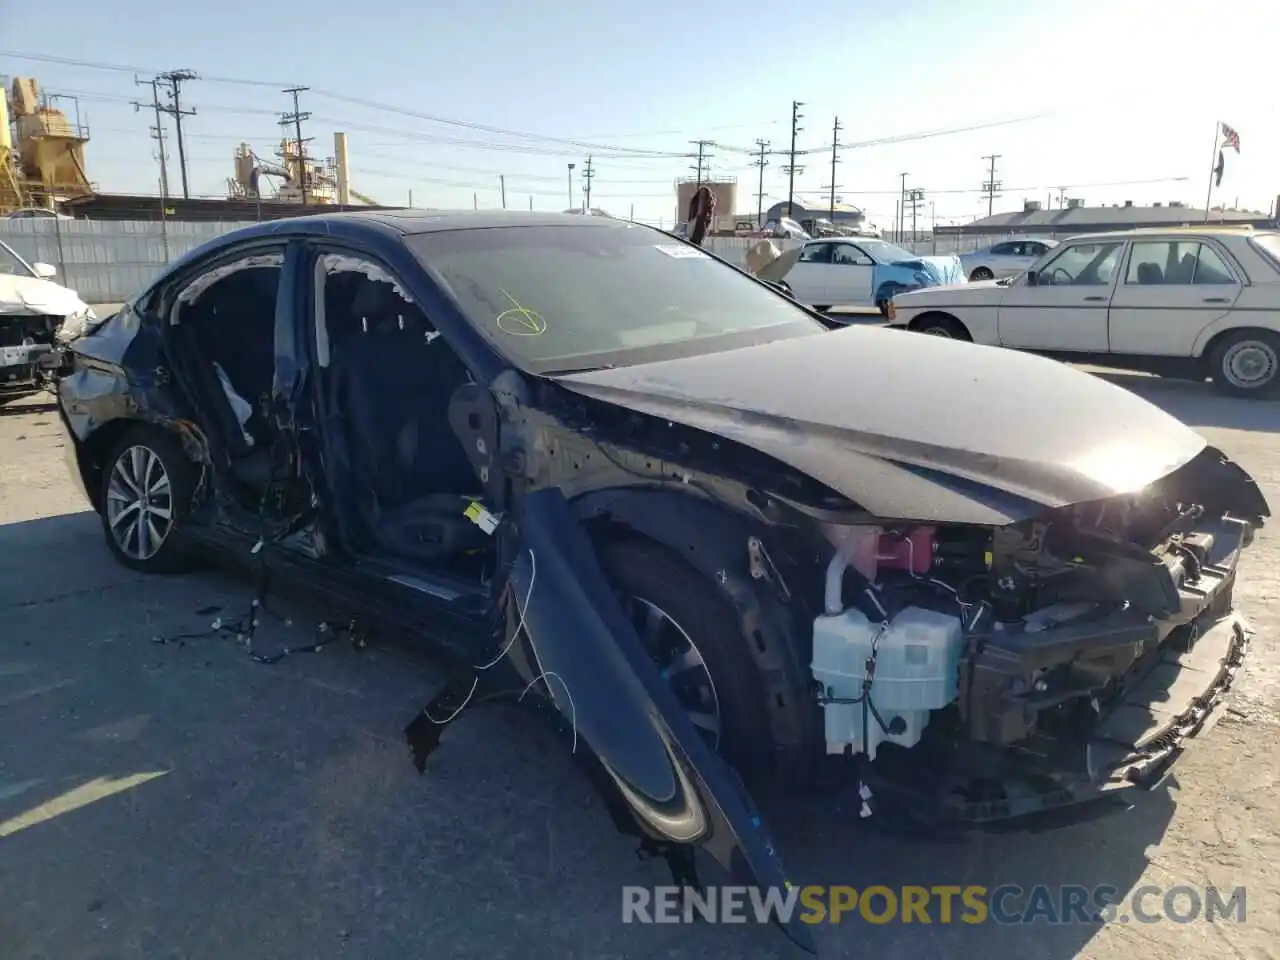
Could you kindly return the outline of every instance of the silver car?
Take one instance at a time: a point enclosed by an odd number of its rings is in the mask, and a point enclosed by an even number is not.
[[[982,250],[962,255],[960,259],[966,276],[973,281],[978,281],[1017,275],[1025,271],[1046,252],[1057,245],[1057,241],[1045,239],[1024,239],[1003,241]]]

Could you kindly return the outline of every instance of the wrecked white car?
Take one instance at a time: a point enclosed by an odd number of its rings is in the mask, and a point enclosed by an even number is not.
[[[57,271],[51,264],[38,262],[31,265],[5,243],[0,242],[0,403],[35,392],[42,385],[42,361],[51,356],[58,347],[82,335],[99,321],[93,310],[81,300],[77,293],[53,281]]]

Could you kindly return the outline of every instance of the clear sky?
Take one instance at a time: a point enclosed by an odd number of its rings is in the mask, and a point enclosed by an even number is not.
[[[1216,120],[1224,120],[1240,132],[1242,153],[1228,153],[1226,176],[1213,201],[1267,211],[1280,191],[1280,83],[1274,66],[1280,5],[1270,0],[1120,0],[1109,3],[1055,0],[806,0],[793,6],[760,0],[672,0],[522,3],[509,0],[264,3],[59,0],[54,14],[37,2],[7,4],[0,41],[3,50],[86,62],[79,66],[0,55],[0,73],[35,76],[48,92],[75,95],[90,129],[88,173],[104,192],[158,192],[149,112],[135,112],[129,101],[150,96],[129,70],[193,69],[203,77],[185,86],[185,101],[199,111],[185,125],[192,195],[225,195],[235,145],[243,139],[266,157],[278,147],[278,115],[292,108],[281,86],[306,85],[301,108],[313,114],[303,130],[317,155],[331,154],[334,130],[348,132],[353,187],[382,203],[442,207],[500,206],[499,174],[512,208],[561,209],[568,203],[567,163],[574,163],[574,203],[581,203],[582,165],[594,153],[593,207],[670,225],[675,213],[672,180],[692,173],[693,139],[712,139],[710,173],[739,178],[739,212],[755,212],[756,172],[748,152],[758,137],[784,151],[789,144],[791,101],[804,103],[798,198],[820,203],[830,182],[832,125],[838,115],[842,126],[836,194],[887,227],[894,214],[901,173],[927,195],[924,216],[952,223],[985,214],[986,154],[998,153],[996,210],[1020,208],[1024,200],[1058,203],[1059,187],[1091,204],[1180,200],[1203,207]],[[774,155],[765,171],[765,205],[786,197],[785,157]],[[546,138],[534,140],[468,127],[468,123]],[[975,127],[967,132],[913,139],[910,135]]]

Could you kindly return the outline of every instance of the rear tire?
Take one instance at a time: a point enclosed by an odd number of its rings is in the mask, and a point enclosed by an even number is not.
[[[167,574],[187,572],[195,566],[192,556],[182,550],[178,535],[187,519],[199,475],[197,467],[187,458],[175,437],[159,428],[140,425],[127,430],[113,446],[103,466],[101,485],[101,519],[108,547],[118,562],[138,572]]]
[[[945,314],[926,314],[913,322],[909,328],[913,331],[927,335],[936,336],[958,340],[972,342],[972,336],[962,323],[952,316]]]
[[[762,785],[773,770],[774,752],[762,680],[749,652],[737,616],[712,583],[670,549],[646,540],[624,539],[602,545],[599,554],[606,576],[617,592],[644,641],[643,620],[650,604],[666,615],[674,626],[665,628],[668,637],[684,643],[675,631],[682,633],[704,665],[719,713],[719,736],[712,742],[705,725],[697,727],[708,741],[746,781]],[[682,680],[690,684],[694,678],[675,670],[668,679],[679,699]],[[660,669],[669,665],[649,646]],[[681,704],[688,707],[689,696]]]
[[[994,279],[994,274],[990,269],[985,267],[977,267],[970,275],[970,281],[984,281]]]
[[[1253,399],[1273,399],[1280,394],[1280,336],[1271,331],[1261,330],[1238,330],[1227,334],[1215,344],[1210,356],[1208,373],[1212,378],[1216,389],[1229,396]]]

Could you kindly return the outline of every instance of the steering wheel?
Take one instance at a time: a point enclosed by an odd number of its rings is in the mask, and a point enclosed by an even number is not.
[[[1064,268],[1056,267],[1050,271],[1048,278],[1051,285],[1056,285],[1060,282],[1056,279],[1057,275],[1061,274],[1066,284],[1070,284],[1073,280],[1070,274],[1066,272]]]

